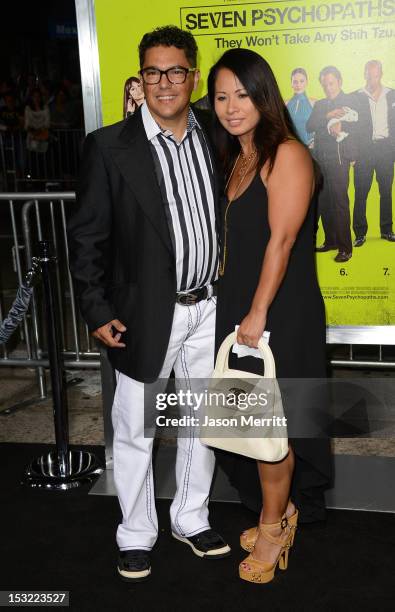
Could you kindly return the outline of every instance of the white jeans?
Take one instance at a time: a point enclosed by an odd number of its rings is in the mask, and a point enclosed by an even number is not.
[[[117,530],[117,544],[120,549],[151,549],[157,540],[158,526],[155,504],[152,465],[153,438],[144,437],[144,384],[116,371],[117,383],[112,412],[112,419],[114,431],[113,449],[114,457],[114,477],[123,519]],[[176,304],[168,349],[159,378],[167,381],[173,368],[179,385],[188,389],[200,384],[198,379],[209,379],[214,366],[215,313],[216,300],[214,296],[208,300],[203,300],[192,306],[187,306]],[[173,531],[184,536],[191,536],[209,528],[208,513],[208,499],[214,468],[215,460],[213,451],[201,443],[196,432],[192,428],[190,437],[179,437],[177,441],[176,474],[177,490],[170,509],[171,526]]]

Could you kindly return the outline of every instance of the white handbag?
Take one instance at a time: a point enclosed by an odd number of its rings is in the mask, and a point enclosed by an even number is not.
[[[274,357],[269,346],[261,339],[258,346],[264,365],[264,372],[263,376],[229,368],[228,363],[229,353],[236,340],[236,331],[225,338],[218,352],[214,371],[207,390],[206,399],[201,408],[200,425],[200,440],[206,445],[239,454],[262,461],[275,462],[282,460],[288,454],[288,437],[280,390],[276,377]],[[239,401],[243,395],[243,402]]]

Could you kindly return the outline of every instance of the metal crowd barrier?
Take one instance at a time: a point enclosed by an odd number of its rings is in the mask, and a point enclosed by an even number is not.
[[[67,205],[76,198],[74,192],[38,193],[0,193],[0,254],[3,272],[0,276],[0,322],[4,318],[26,271],[31,267],[34,254],[34,248],[38,241],[49,240],[53,243],[57,254],[56,269],[56,284],[60,313],[61,341],[61,352],[67,369],[102,368],[104,397],[112,384],[106,384],[112,377],[111,372],[106,360],[100,361],[100,353],[96,347],[87,327],[80,315],[76,304],[72,281],[68,265],[68,249],[66,231]],[[37,372],[40,399],[47,396],[44,370],[49,365],[48,352],[41,313],[41,298],[40,289],[36,288],[33,294],[29,311],[19,329],[19,337],[12,348],[0,347],[0,366],[11,366],[35,368]],[[393,369],[395,365],[393,361],[383,360],[383,349],[388,348],[380,345],[366,347],[365,355],[362,346],[353,346],[351,335],[349,344],[340,338],[336,339],[333,328],[328,335],[328,342],[332,345],[343,345],[342,356],[329,360],[332,367],[349,367],[357,369]],[[370,357],[372,349],[378,353],[378,359]],[[15,273],[13,277],[6,278],[13,266]],[[110,403],[111,390],[107,399]]]
[[[59,306],[61,349],[66,369],[100,368],[100,355],[77,309],[72,281],[68,265],[68,249],[66,231],[67,205],[75,199],[75,192],[60,192],[58,193],[0,193],[0,220],[2,228],[0,238],[0,254],[2,262],[2,275],[0,279],[0,319],[6,316],[10,304],[27,270],[31,267],[36,245],[39,241],[50,240],[53,244],[57,254],[56,267],[56,288]],[[47,394],[44,368],[49,366],[45,326],[41,314],[42,292],[38,286],[33,293],[29,310],[12,344],[0,349],[0,366],[11,366],[36,368],[40,398],[45,398]]]
[[[7,344],[29,308],[34,288],[40,283],[43,289],[45,326],[48,344],[48,351],[53,403],[53,412],[56,448],[32,460],[26,468],[22,483],[30,487],[61,491],[82,486],[87,483],[91,483],[104,471],[95,455],[88,451],[71,449],[69,445],[69,421],[64,364],[61,352],[58,294],[56,284],[56,270],[57,256],[50,241],[40,241],[38,257],[33,257],[33,265],[28,271],[18,289],[17,294],[7,317],[0,325],[0,345]]]
[[[85,136],[84,130],[78,129],[51,129],[49,133],[48,148],[45,153],[29,151],[26,146],[26,132],[22,130],[11,132],[0,132],[0,181],[3,185],[3,191],[18,191],[26,189],[27,185],[35,185],[50,182],[73,188],[77,177],[83,141]]]

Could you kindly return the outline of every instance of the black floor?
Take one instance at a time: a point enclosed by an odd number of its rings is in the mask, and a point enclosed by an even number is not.
[[[168,515],[169,501],[157,501],[161,535],[152,554],[152,578],[147,582],[131,586],[120,581],[115,570],[117,553],[114,536],[120,513],[116,497],[89,496],[87,488],[66,492],[54,492],[25,489],[19,485],[19,479],[28,461],[49,448],[40,445],[0,444],[1,499],[0,544],[1,552],[0,575],[0,590],[70,590],[71,610],[169,612],[189,610],[240,612],[256,610],[264,612],[281,611],[395,611],[395,515],[366,512],[329,511],[327,527],[319,529],[299,528],[286,573],[278,571],[273,582],[266,585],[255,585],[243,582],[238,577],[238,564],[245,554],[238,546],[239,532],[254,523],[255,517],[239,504],[215,503],[211,505],[211,523],[231,544],[234,553],[227,560],[205,561],[195,557],[189,548],[170,537]],[[103,458],[103,448],[95,448],[95,452]]]

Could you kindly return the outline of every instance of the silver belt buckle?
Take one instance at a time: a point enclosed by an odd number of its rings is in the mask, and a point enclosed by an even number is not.
[[[177,296],[177,302],[183,305],[194,305],[198,296],[195,294],[190,293],[186,294]]]

